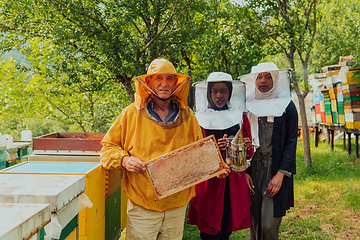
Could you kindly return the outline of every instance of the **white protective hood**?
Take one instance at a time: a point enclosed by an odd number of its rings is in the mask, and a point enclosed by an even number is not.
[[[253,67],[251,73],[247,75],[240,76],[239,79],[246,83],[246,109],[253,114],[258,117],[271,116],[277,117],[282,115],[287,107],[291,100],[290,81],[290,69],[278,69],[274,63],[261,63]],[[269,92],[271,91],[271,95],[266,96],[262,96],[256,88],[255,82],[257,75],[262,72],[270,72],[273,78],[273,88]]]
[[[252,138],[252,142],[255,147],[255,151],[260,145],[258,127],[258,117],[267,117],[267,122],[273,122],[275,117],[282,116],[291,100],[290,81],[290,69],[280,69],[273,63],[261,63],[256,66],[252,67],[252,70],[250,74],[239,77],[240,80],[246,83],[246,107],[251,128]],[[255,84],[258,73],[267,72],[271,73],[273,81],[273,88],[266,93],[262,93],[256,88]]]
[[[206,81],[198,82],[193,84],[195,91],[195,105],[194,112],[197,119],[201,127],[208,129],[217,130],[215,129],[221,130],[229,128],[237,124],[241,126],[243,113],[246,109],[245,100],[245,84],[242,82],[237,80],[233,80],[230,74],[225,73],[221,72],[212,72]],[[223,110],[215,110],[209,107],[209,103],[207,95],[208,93],[208,84],[213,82],[226,82],[231,83],[232,89],[230,98],[227,103],[227,109]]]

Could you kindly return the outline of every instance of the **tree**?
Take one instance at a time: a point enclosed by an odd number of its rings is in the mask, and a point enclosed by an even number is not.
[[[173,0],[139,1],[131,0],[121,1],[79,0],[53,0],[47,1],[35,0],[9,1],[0,1],[0,41],[1,51],[17,50],[27,58],[28,64],[16,64],[15,70],[26,74],[26,78],[15,78],[26,93],[26,97],[22,99],[20,90],[11,92],[16,98],[11,110],[22,109],[15,107],[26,101],[29,105],[28,113],[40,112],[42,118],[59,120],[71,124],[76,123],[80,131],[104,131],[108,125],[133,98],[134,93],[131,78],[144,73],[148,64],[155,58],[162,57],[169,59],[179,71],[191,75],[195,81],[202,80],[212,71],[224,71],[232,74],[234,78],[249,71],[252,65],[261,58],[259,42],[254,40],[244,29],[249,28],[250,22],[243,16],[251,13],[245,7],[237,8],[229,0],[187,0],[177,1]],[[12,83],[15,90],[17,83]]]
[[[168,1],[164,0],[150,1],[100,1],[86,0],[78,1],[56,0],[48,1],[30,0],[18,1],[0,1],[1,10],[0,15],[0,28],[2,35],[0,42],[3,51],[16,49],[27,56],[30,62],[30,68],[24,69],[32,74],[26,81],[39,92],[33,95],[33,100],[37,98],[45,113],[57,118],[64,118],[72,122],[77,122],[83,131],[93,131],[96,123],[103,127],[103,121],[97,117],[105,114],[97,112],[102,110],[106,111],[114,109],[114,105],[118,102],[118,113],[127,102],[121,97],[124,93],[119,85],[124,88],[131,102],[134,98],[134,92],[131,82],[132,76],[143,74],[150,61],[160,56],[168,56],[172,53],[167,51],[166,42],[174,33],[181,30],[179,23],[184,12],[192,10],[188,7],[197,1]],[[104,106],[108,100],[113,100],[111,105]],[[106,101],[99,101],[107,95]],[[95,108],[95,102],[100,103]],[[88,122],[87,128],[84,122]]]
[[[256,26],[244,16],[250,16],[252,13],[247,7],[243,7],[233,4],[228,1],[212,1],[205,16],[207,20],[207,28],[201,38],[196,39],[196,46],[201,46],[194,53],[194,60],[201,71],[204,80],[208,74],[214,71],[222,71],[231,74],[235,78],[241,75],[249,73],[252,66],[263,57],[260,46],[261,41],[253,37],[253,31],[256,30]]]
[[[311,52],[313,48],[314,40],[317,28],[317,6],[318,2],[315,0],[294,0],[290,1],[284,0],[271,1],[273,0],[262,1],[252,0],[247,2],[251,8],[257,9],[258,17],[256,20],[264,27],[260,34],[262,37],[270,40],[268,46],[273,53],[277,51],[284,53],[292,70],[292,82],[299,101],[301,123],[302,125],[304,148],[304,160],[307,167],[311,166],[311,156],[310,149],[309,134],[306,116],[305,104],[304,100],[309,91],[308,80],[308,65]],[[303,93],[300,91],[299,82],[296,76],[295,62],[294,60],[297,55],[300,59],[303,66],[303,78],[305,89]]]
[[[321,2],[318,9],[320,16],[318,24],[318,30],[314,45],[314,49],[312,59],[313,68],[318,72],[320,72],[322,67],[330,65],[338,64],[339,58],[341,56],[353,55],[355,57],[360,57],[360,46],[359,42],[360,34],[359,28],[360,16],[360,7],[357,0],[352,0],[347,1],[341,0],[330,0]]]

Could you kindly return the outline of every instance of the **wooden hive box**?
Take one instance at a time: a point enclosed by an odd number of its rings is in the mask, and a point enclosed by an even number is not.
[[[212,135],[210,136],[158,157],[146,162],[146,170],[152,183],[156,196],[157,201],[173,194],[211,178],[226,172],[227,167],[223,160],[219,149],[216,143],[215,137]]]
[[[33,142],[34,154],[66,154],[75,155],[73,154],[91,155],[98,154],[102,147],[101,143],[100,143],[106,133],[84,133],[62,132],[53,133],[34,138],[33,137]]]

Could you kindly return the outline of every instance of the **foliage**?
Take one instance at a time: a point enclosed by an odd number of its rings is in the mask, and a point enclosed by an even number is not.
[[[195,1],[89,1],[85,0],[73,1],[60,0],[48,1],[29,0],[19,2],[18,0],[0,1],[0,23],[1,35],[0,42],[2,51],[15,49],[26,55],[30,63],[29,67],[19,66],[20,70],[25,70],[28,76],[20,82],[28,82],[29,100],[32,105],[37,105],[45,116],[73,123],[77,123],[83,131],[104,131],[103,126],[107,126],[120,111],[125,106],[133,99],[134,92],[131,83],[132,76],[143,74],[147,64],[154,58],[161,56],[168,56],[172,53],[167,51],[167,47],[170,43],[167,39],[175,32],[185,35],[180,24],[181,14],[192,9],[188,5],[196,6]]]
[[[261,47],[261,40],[254,37],[253,33],[258,26],[251,21],[250,17],[254,13],[246,7],[234,5],[226,1],[212,1],[209,5],[209,10],[203,15],[207,22],[207,27],[200,38],[195,39],[194,44],[197,48],[193,52],[192,58],[196,68],[191,72],[198,78],[195,80],[204,80],[211,72],[218,71],[226,72],[232,75],[234,79],[241,75],[249,73],[252,66],[254,65],[263,57]]]
[[[49,133],[56,132],[81,132],[81,130],[76,123],[72,125],[65,123],[50,119],[44,119],[40,122],[38,118],[26,118],[23,114],[22,117],[5,117],[1,122],[0,129],[0,133],[5,134],[9,134],[13,136],[14,140],[19,141],[21,140],[21,131],[26,130],[32,130],[32,137],[36,137],[44,135]]]
[[[133,87],[130,80],[134,76],[144,74],[146,67],[153,58],[162,57],[169,59],[179,71],[191,75],[195,81],[203,79],[212,71],[225,71],[231,73],[234,78],[249,71],[250,67],[262,57],[259,42],[255,43],[241,31],[247,28],[249,22],[242,20],[249,12],[246,8],[236,7],[228,1],[209,1],[205,0],[171,1],[123,1],[55,0],[51,1],[29,0],[19,1],[0,1],[0,41],[1,51],[17,50],[27,61],[16,61],[10,60],[5,64],[11,64],[13,76],[22,76],[13,78],[8,75],[1,81],[6,85],[12,87],[12,91],[5,90],[3,109],[4,115],[18,116],[26,113],[31,118],[35,117],[34,112],[40,113],[35,116],[40,119],[52,119],[70,124],[76,123],[81,131],[105,131],[124,107],[133,99]],[[10,95],[14,98],[10,106],[6,98]]]
[[[327,1],[322,1],[318,7],[320,16],[320,20],[318,24],[318,33],[315,40],[314,49],[312,59],[312,64],[315,72],[321,72],[322,67],[330,65],[338,64],[340,56],[345,56],[352,55],[359,58],[360,46],[358,39],[360,38],[360,33],[358,30],[360,27],[360,7],[357,0],[352,0],[347,1],[341,0],[329,0]]]
[[[317,13],[316,8],[317,4],[317,0],[304,0],[282,1],[264,1],[252,0],[247,2],[250,9],[257,9],[257,19],[263,27],[260,33],[261,37],[268,39],[267,43],[263,47],[268,54],[272,55],[280,53],[284,54],[289,62],[291,68],[296,72],[294,61],[295,55],[297,55],[301,61],[305,71],[307,71],[308,62],[313,45],[316,29],[316,19]],[[298,81],[295,77],[293,83],[296,91],[298,92],[297,87]],[[307,73],[304,74],[304,79],[307,80]]]

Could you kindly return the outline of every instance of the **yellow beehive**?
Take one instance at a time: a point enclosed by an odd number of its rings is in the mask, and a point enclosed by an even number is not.
[[[356,69],[358,70],[350,70],[350,71],[346,73],[346,76],[347,84],[357,84],[359,80],[357,77],[352,77],[354,76],[354,72],[356,72],[360,71],[360,69]]]
[[[332,116],[333,115],[326,115],[326,125],[332,126],[333,125]]]
[[[345,115],[338,115],[339,119],[339,124],[345,124]]]
[[[80,211],[79,216],[79,235],[80,237],[89,235],[96,226],[99,232],[102,232],[101,237],[96,238],[100,240],[105,239],[105,203],[105,168],[104,170],[100,164],[90,172],[86,174],[86,182],[85,195],[89,197],[89,198],[93,204],[93,208],[86,208]],[[102,230],[99,225],[104,226]]]
[[[337,105],[337,100],[332,99],[331,102],[331,111],[334,112],[338,112]]]
[[[91,231],[86,235],[80,235],[79,238],[81,240],[104,240],[105,238],[105,217],[103,217]]]

